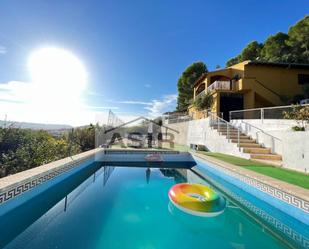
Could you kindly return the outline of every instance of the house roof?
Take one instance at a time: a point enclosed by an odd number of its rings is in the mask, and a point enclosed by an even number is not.
[[[246,65],[261,66],[265,66],[278,67],[287,68],[304,69],[309,69],[309,64],[293,63],[277,63],[271,62],[255,61],[251,61]]]

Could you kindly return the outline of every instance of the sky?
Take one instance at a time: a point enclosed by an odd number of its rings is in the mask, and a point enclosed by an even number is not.
[[[280,31],[287,32],[289,27],[309,13],[309,0],[216,0],[193,0],[187,1],[177,0],[158,0],[154,1],[138,0],[125,1],[85,0],[0,0],[0,119],[45,123],[54,123],[80,125],[92,122],[103,113],[107,113],[109,109],[124,120],[139,116],[155,117],[166,111],[173,111],[176,105],[177,93],[177,81],[184,69],[193,62],[202,61],[206,64],[209,70],[214,70],[218,64],[223,68],[226,61],[239,53],[245,45],[254,40],[262,42],[270,35]],[[54,64],[49,63],[50,57],[46,56],[37,61],[35,69],[29,67],[29,61],[32,55],[45,48],[49,48],[49,56],[52,51],[62,51],[64,55],[69,55],[73,62],[77,60],[83,68],[72,66],[65,56],[56,58]],[[38,79],[37,75],[45,64],[51,68],[56,67]],[[61,70],[65,70],[66,78],[53,77],[55,72],[61,75]],[[59,80],[53,89],[50,79]]]

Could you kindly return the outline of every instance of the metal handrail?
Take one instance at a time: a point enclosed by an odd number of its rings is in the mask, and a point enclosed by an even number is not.
[[[291,108],[294,106],[292,105],[288,105],[284,106],[280,106],[268,107],[257,108],[243,109],[230,111],[230,113],[238,112],[253,111],[259,110],[272,109],[288,108],[290,107]],[[303,107],[305,106],[309,106],[309,104],[301,104],[303,105],[298,105]]]
[[[240,144],[240,138],[241,130],[237,127],[233,125],[225,120],[219,117],[218,116],[217,114],[210,112],[208,112],[208,114],[211,118],[215,118],[217,122],[217,130],[220,135],[220,129],[219,131],[220,125],[220,123],[222,123],[226,124],[227,132],[227,136],[228,142],[231,142],[230,135],[230,127],[231,127],[237,130],[237,143],[239,150],[240,151],[241,151]],[[212,127],[214,126],[210,124],[211,128]],[[212,121],[211,119],[210,122]]]
[[[259,114],[260,112],[260,118],[256,118],[259,119],[263,122],[265,118],[264,115],[265,115],[265,111],[271,110],[275,110],[274,111],[279,109],[283,109],[283,112],[286,109],[291,108],[292,110],[293,106],[294,105],[287,105],[285,106],[277,106],[271,107],[255,108],[240,110],[234,110],[229,112],[230,121],[231,120],[232,120],[234,115],[232,114],[243,114],[247,112],[251,112],[258,111]],[[309,104],[303,104],[298,106],[303,107],[309,106]],[[237,117],[236,118],[237,120]]]
[[[241,122],[254,128],[258,130],[264,134],[268,136],[272,139],[275,139],[281,143],[282,143],[282,139],[281,139],[270,134],[266,132],[260,128],[247,122],[243,121],[241,121]],[[271,148],[271,149],[273,153],[273,148]]]
[[[219,126],[219,121],[225,123],[227,126],[227,134],[228,142],[230,142],[230,127],[231,127],[237,130],[237,144],[239,148],[239,151],[241,151],[240,144],[240,135],[243,131],[242,129],[237,126],[232,124],[221,118],[217,116],[217,114],[209,112],[209,114],[212,118],[214,115],[217,121],[218,128],[217,128],[220,135]],[[249,126],[253,127],[271,138],[271,142],[272,141],[276,140],[282,143],[282,140],[270,134],[259,128],[244,121],[240,121],[242,122],[249,125]],[[271,148],[271,152],[274,152],[274,144],[272,144],[270,150]],[[246,133],[245,130],[244,133]],[[257,142],[259,142],[258,140]]]
[[[279,138],[274,136],[269,133],[266,132],[262,129],[249,123],[242,120],[241,121],[242,123],[246,123],[245,124],[250,126],[260,131],[266,135],[267,135],[281,142],[283,141]]]

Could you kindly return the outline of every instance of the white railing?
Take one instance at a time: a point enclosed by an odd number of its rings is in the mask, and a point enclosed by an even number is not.
[[[229,116],[230,114],[230,120],[241,119],[257,119],[262,121],[262,123],[264,119],[284,119],[284,113],[287,112],[292,111],[294,106],[293,105],[290,105],[286,106],[279,106],[273,107],[257,108],[241,110],[230,111]],[[309,106],[309,104],[304,104],[306,105],[300,105],[303,106]]]
[[[162,117],[164,124],[171,124],[176,123],[187,122],[193,119],[192,118],[192,117],[188,115],[163,115]]]
[[[208,114],[210,118],[210,127],[217,130],[219,134],[223,131],[226,131],[227,134],[226,135],[228,142],[231,143],[232,141],[230,132],[232,129],[237,130],[237,145],[240,152],[241,150],[240,143],[240,139],[241,131],[239,128],[234,126],[225,120],[217,116],[217,114],[210,112],[208,112]]]
[[[262,129],[261,128],[251,124],[242,120],[235,120],[237,121],[232,123],[234,127],[236,127],[242,131],[245,134],[256,140],[256,142],[262,145],[262,146],[270,148],[272,153],[282,154],[282,139],[277,137]]]
[[[207,89],[208,91],[221,90],[232,90],[231,82],[229,81],[216,81],[212,83]]]
[[[219,117],[215,114],[210,112],[207,113],[210,117],[210,125],[211,127],[217,129],[220,135],[220,131],[226,131],[226,136],[228,140],[228,142],[232,142],[231,141],[230,133],[231,129],[237,130],[237,144],[239,148],[239,151],[241,151],[240,144],[240,136],[242,133],[250,136],[248,132],[248,128],[251,128],[249,130],[255,130],[256,135],[252,138],[256,139],[256,142],[262,145],[265,145],[270,148],[272,153],[278,153],[278,151],[281,155],[282,149],[282,140],[272,135],[257,127],[243,121],[241,121],[241,124],[236,124],[230,123]]]

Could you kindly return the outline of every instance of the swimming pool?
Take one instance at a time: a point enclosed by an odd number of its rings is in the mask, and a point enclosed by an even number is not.
[[[119,167],[103,166],[96,163],[87,169],[67,179],[48,189],[42,194],[36,196],[31,200],[1,217],[0,222],[1,237],[0,248],[41,248],[94,248],[123,248],[145,248],[149,249],[156,248],[270,248],[299,248],[297,242],[291,241],[275,230],[259,221],[255,215],[241,205],[234,197],[240,194],[229,188],[233,195],[221,191],[226,185],[209,175],[209,180],[188,169],[175,169],[132,167]],[[182,212],[174,207],[168,199],[168,190],[176,183],[188,181],[212,186],[226,198],[228,204],[223,214],[215,217],[197,217]]]

